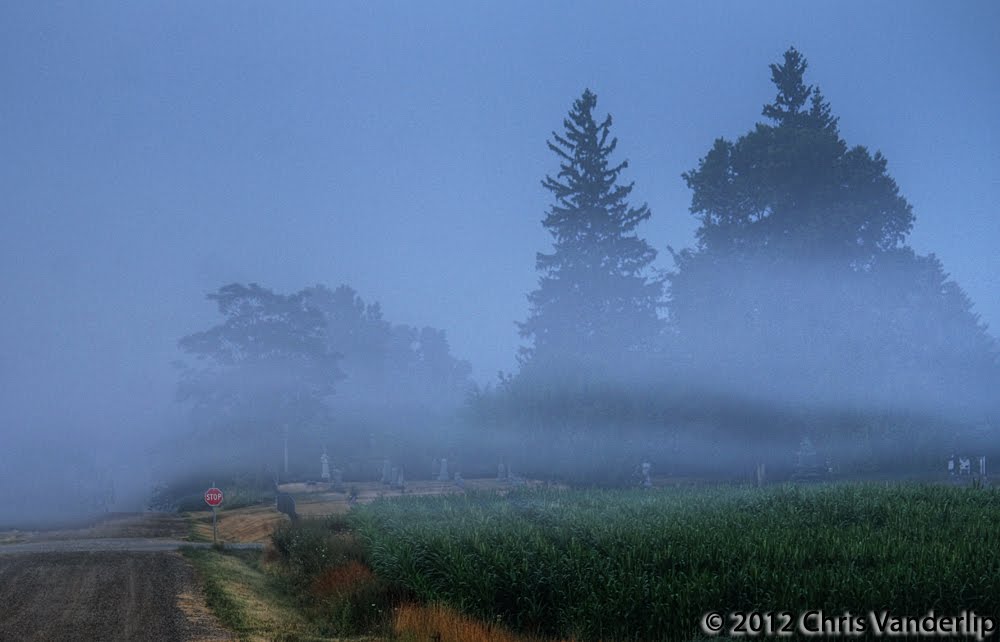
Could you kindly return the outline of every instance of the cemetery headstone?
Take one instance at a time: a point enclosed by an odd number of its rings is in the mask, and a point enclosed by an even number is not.
[[[391,481],[391,463],[389,459],[383,459],[381,482],[383,484],[389,484]]]
[[[497,469],[497,481],[502,481],[506,478],[505,472],[505,468],[503,463],[499,463]]]
[[[986,456],[979,456],[979,475],[985,477],[986,475]]]
[[[959,474],[964,475],[971,474],[971,463],[969,458],[965,457],[961,457],[959,460]]]
[[[438,477],[437,476],[438,481],[447,481],[451,478],[448,472],[447,459],[440,459],[440,465]]]
[[[641,464],[642,476],[643,476],[642,485],[645,488],[652,488],[651,473],[651,462],[644,462]]]
[[[817,452],[811,440],[808,436],[804,436],[800,442],[799,448],[796,453],[796,461],[794,469],[793,478],[798,481],[812,481],[821,478],[821,468]]]
[[[343,471],[339,468],[332,468],[332,482],[334,486],[338,487],[342,486],[343,482]]]
[[[456,472],[454,475],[454,481],[455,485],[459,487],[464,489],[465,483],[460,472]]]
[[[955,456],[953,455],[948,459],[948,463],[947,465],[949,476],[955,476]]]
[[[759,488],[764,485],[766,477],[766,465],[763,463],[757,463],[755,473],[756,483]]]
[[[330,480],[329,458],[324,447],[324,450],[320,458],[321,466],[321,479],[325,482],[329,482]]]

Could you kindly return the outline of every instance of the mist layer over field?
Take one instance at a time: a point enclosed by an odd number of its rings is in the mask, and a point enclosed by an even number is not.
[[[0,301],[0,527],[29,527],[161,504],[221,481],[266,488],[277,480],[316,480],[323,452],[345,481],[379,479],[387,462],[409,479],[430,478],[447,458],[449,475],[529,477],[581,485],[638,486],[645,461],[655,477],[720,481],[869,478],[936,478],[951,456],[996,460],[1000,380],[995,327],[1000,323],[996,109],[1000,97],[994,4],[898,8],[848,3],[804,10],[796,4],[620,8],[577,5],[450,7],[346,5],[242,10],[109,3],[97,8],[0,7],[0,72],[9,80],[0,102]],[[851,47],[828,34],[851,33]]]

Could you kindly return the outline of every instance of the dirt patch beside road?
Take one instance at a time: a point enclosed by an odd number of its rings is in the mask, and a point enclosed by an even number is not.
[[[225,542],[251,542],[266,543],[277,525],[287,521],[287,517],[277,511],[273,503],[268,504],[218,511],[218,540]],[[212,541],[212,515],[210,511],[200,511],[189,514],[193,525],[193,535],[204,541]]]
[[[187,641],[230,640],[234,638],[191,596],[201,595],[192,569],[178,553],[91,552],[87,553],[45,553],[0,555],[0,604],[4,605],[0,618],[0,640],[140,640]]]
[[[142,513],[109,513],[82,524],[60,528],[54,527],[43,530],[8,530],[0,531],[0,544],[27,542],[107,538],[160,538],[183,539],[189,535],[189,526],[182,516],[174,513],[144,512]]]

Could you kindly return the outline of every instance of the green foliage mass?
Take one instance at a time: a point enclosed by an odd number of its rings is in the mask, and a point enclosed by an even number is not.
[[[787,610],[798,613],[813,608],[836,614],[888,609],[896,615],[921,615],[932,608],[939,612],[996,612],[1000,607],[1000,534],[994,526],[1000,516],[1000,491],[930,486],[841,485],[813,487],[780,486],[768,490],[725,488],[660,491],[540,491],[384,500],[351,511],[377,576],[426,601],[442,601],[480,618],[503,621],[519,629],[580,639],[653,640],[689,639],[698,634],[699,616],[709,611]]]
[[[284,523],[278,527],[272,535],[272,541],[276,550],[286,563],[288,569],[295,578],[304,584],[325,570],[352,560],[364,562],[364,554],[362,548],[355,540],[343,536],[346,526],[343,516],[332,516],[325,519],[311,519],[301,520],[298,524]]]
[[[345,516],[336,515],[323,519],[305,519],[295,524],[285,523],[272,534],[272,541],[282,563],[281,571],[276,579],[284,594],[295,597],[313,624],[325,635],[333,636],[367,634],[384,635],[390,626],[393,609],[399,602],[399,595],[386,582],[374,577],[366,570],[361,574],[348,574],[352,566],[366,563],[366,553],[360,542],[350,533]],[[324,587],[323,579],[332,577],[336,578]]]

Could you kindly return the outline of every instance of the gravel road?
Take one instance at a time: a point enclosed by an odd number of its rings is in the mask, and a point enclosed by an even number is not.
[[[93,641],[188,641],[229,640],[233,637],[220,626],[203,606],[191,567],[178,552],[99,552],[75,552],[12,554],[0,557],[0,640]]]
[[[34,553],[81,552],[156,552],[175,551],[182,547],[211,548],[212,544],[200,542],[196,543],[178,540],[149,538],[93,538],[93,539],[37,541],[0,545],[0,556],[13,554]],[[263,545],[258,543],[226,543],[226,549],[249,549],[260,550]]]
[[[206,548],[211,544],[186,542],[176,538],[186,533],[187,525],[179,516],[158,514],[118,515],[82,528],[7,534],[7,544],[0,545],[0,641],[133,641],[153,642],[230,640],[234,637],[220,626],[206,606],[191,566],[176,550],[183,546]],[[260,548],[259,544],[234,544],[232,548]]]

